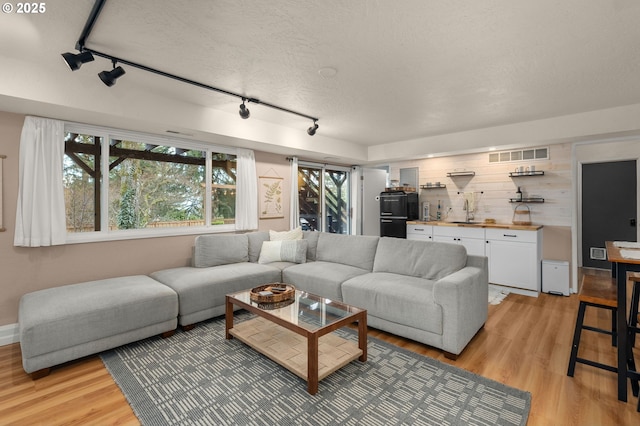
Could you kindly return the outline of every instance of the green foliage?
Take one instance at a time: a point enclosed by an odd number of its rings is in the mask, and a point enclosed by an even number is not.
[[[180,222],[193,221],[203,221],[205,216],[205,166],[201,165],[137,158],[124,158],[110,157],[109,184],[108,222],[112,229],[138,229],[150,226],[180,226]],[[94,231],[94,215],[95,195],[93,178],[69,156],[65,156],[64,167],[64,178],[68,228],[74,231]],[[235,217],[235,157],[227,154],[213,154],[214,165],[211,178],[212,182],[225,189],[214,187],[212,191],[212,215],[221,220]],[[150,145],[141,142],[112,140],[111,145],[126,149],[202,159],[205,153],[197,150],[182,150],[174,147]],[[76,154],[90,170],[94,170],[94,159],[92,154]],[[94,136],[80,135],[73,140],[82,143],[94,143]]]

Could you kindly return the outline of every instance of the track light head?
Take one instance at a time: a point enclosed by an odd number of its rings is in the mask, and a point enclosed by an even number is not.
[[[248,119],[250,116],[250,111],[245,105],[245,98],[242,98],[242,103],[240,106],[239,114],[242,119]]]
[[[93,54],[89,51],[83,51],[77,54],[68,52],[61,54],[65,62],[69,69],[73,71],[77,70],[85,63],[90,62],[94,60]]]
[[[308,128],[307,133],[311,136],[315,135],[316,132],[319,127],[316,120],[314,120],[314,125]]]
[[[118,78],[125,74],[125,70],[120,66],[116,66],[116,61],[113,61],[114,68],[109,71],[103,71],[98,74],[99,78],[103,81],[103,83],[109,87],[113,86]]]

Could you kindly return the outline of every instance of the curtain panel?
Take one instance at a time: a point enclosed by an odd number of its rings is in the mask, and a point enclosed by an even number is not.
[[[257,178],[254,151],[245,149],[238,148],[237,153],[236,201],[236,209],[235,220],[236,230],[256,230],[258,227],[258,201]]]
[[[17,204],[14,242],[14,246],[34,247],[60,245],[66,243],[66,223],[63,181],[64,139],[64,123],[60,121],[37,117],[26,116],[21,135],[19,159],[19,184]]]
[[[293,156],[290,160],[291,166],[290,170],[291,176],[290,204],[290,229],[294,229],[300,226],[299,219],[299,209],[298,166],[298,158]]]

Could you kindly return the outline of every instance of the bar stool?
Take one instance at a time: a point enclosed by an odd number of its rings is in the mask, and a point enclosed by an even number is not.
[[[588,275],[583,275],[582,284],[578,297],[580,303],[576,323],[571,353],[567,375],[573,378],[576,363],[581,363],[616,373],[618,368],[582,358],[577,356],[580,342],[581,333],[583,329],[610,335],[612,336],[612,346],[617,346],[616,316],[617,312],[617,303],[615,282],[609,277],[603,277]],[[610,331],[599,328],[584,325],[584,318],[587,305],[597,308],[610,310],[612,315],[612,323]]]
[[[631,303],[628,321],[628,344],[631,352],[629,356],[633,359],[633,348],[635,345],[636,335],[639,330],[640,332],[640,327],[638,327],[638,317],[640,301],[640,273],[628,273],[628,280],[632,282],[632,290]],[[638,400],[637,411],[640,412],[640,397]]]
[[[632,292],[630,309],[628,321],[629,333],[630,338],[629,343],[631,347],[635,346],[635,338],[637,333],[640,329],[638,326],[638,317],[640,301],[640,273],[628,273],[628,280],[632,282]]]
[[[582,284],[578,297],[580,302],[573,340],[567,375],[573,377],[574,375],[576,363],[582,363],[594,367],[617,373],[617,367],[578,357],[578,352],[582,330],[587,330],[606,334],[612,336],[612,346],[617,346],[617,329],[616,325],[617,303],[617,293],[615,280],[608,276],[583,275]],[[610,330],[584,325],[584,317],[587,306],[602,309],[610,310],[612,315],[612,322]],[[632,346],[628,344],[629,348],[627,352],[627,364],[629,368],[635,370],[635,362],[632,351]],[[634,396],[638,396],[639,386],[637,380],[632,380],[632,390]]]

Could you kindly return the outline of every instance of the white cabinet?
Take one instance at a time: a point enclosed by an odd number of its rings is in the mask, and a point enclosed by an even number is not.
[[[432,225],[412,224],[407,224],[407,239],[414,240],[423,240],[432,241],[432,233],[433,227]]]
[[[537,293],[541,291],[541,276],[542,230],[522,230],[496,229],[488,228],[486,232],[486,253],[489,265],[489,282],[495,284],[502,285]]]
[[[480,227],[439,226],[433,226],[433,241],[440,242],[445,242],[463,245],[466,249],[469,255],[485,256],[485,229]]]

